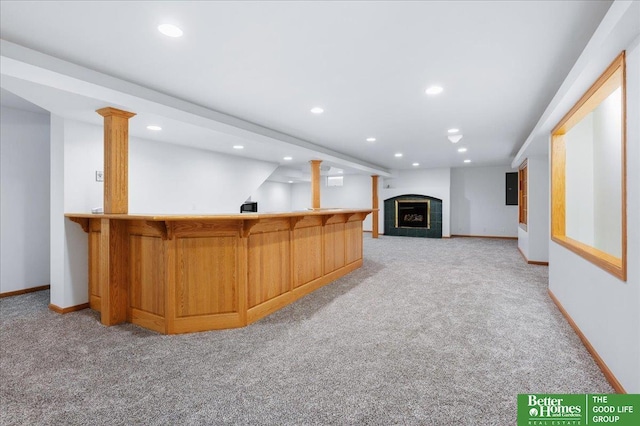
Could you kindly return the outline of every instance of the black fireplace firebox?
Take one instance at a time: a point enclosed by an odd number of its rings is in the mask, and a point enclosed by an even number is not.
[[[430,229],[430,199],[399,199],[395,201],[395,228],[409,228]]]

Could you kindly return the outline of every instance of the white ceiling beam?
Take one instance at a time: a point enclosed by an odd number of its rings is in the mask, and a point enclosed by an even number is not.
[[[320,159],[367,173],[389,177],[392,173],[385,168],[321,146],[305,140],[226,114],[120,79],[29,49],[0,38],[0,71],[2,75],[10,76],[76,94],[104,101],[108,105],[134,111],[155,114],[220,132],[252,140],[288,147],[296,147],[308,150]]]

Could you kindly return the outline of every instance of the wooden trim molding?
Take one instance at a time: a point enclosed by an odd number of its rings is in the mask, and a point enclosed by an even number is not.
[[[311,167],[311,171],[312,207],[314,209],[319,209],[321,205],[320,202],[321,198],[320,197],[320,168],[321,160],[310,160]]]
[[[69,307],[63,308],[60,307],[51,303],[48,306],[50,310],[51,310],[59,314],[65,314],[89,308],[89,303],[86,303]]]
[[[601,268],[626,282],[626,263],[621,259],[583,243],[565,236],[552,236],[551,240],[582,257]]]
[[[50,289],[50,285],[42,285],[44,286],[39,286],[30,288],[17,290],[8,292],[0,293],[0,298],[10,297],[19,295],[24,294],[41,291]]]
[[[128,119],[136,115],[135,113],[130,112],[111,107],[107,107],[96,110],[98,114],[104,117],[114,116],[119,117],[124,119]]]
[[[575,332],[578,336],[587,350],[589,352],[607,380],[617,393],[621,394],[625,394],[627,393],[623,387],[594,348],[562,305],[549,288],[548,292],[549,296]]]
[[[73,222],[78,223],[82,228],[84,232],[90,232],[89,223],[89,219],[87,218],[83,218],[72,217],[68,218]]]
[[[548,266],[549,264],[549,262],[537,261],[532,261],[528,259],[520,248],[519,246],[518,249],[518,250],[521,255],[527,264],[537,265],[544,266]]]
[[[627,280],[627,242],[626,191],[626,86],[625,53],[623,50],[597,80],[554,128],[551,135],[551,240],[580,256],[623,281]],[[621,195],[620,199],[621,205],[620,225],[621,231],[621,255],[618,257],[567,236],[566,229],[566,151],[566,135],[569,130],[597,108],[602,102],[618,88],[621,88],[621,138],[620,143],[621,159]]]
[[[519,223],[522,228],[523,225],[526,231],[528,220],[528,162],[526,159],[520,166],[518,172],[518,199],[519,219]]]
[[[104,118],[104,203],[103,208],[105,213],[117,213],[124,214],[128,213],[128,124],[130,118],[137,114],[110,107],[99,109],[95,111]]]
[[[625,85],[625,50],[617,56],[599,78],[593,84],[575,105],[565,115],[552,131],[553,134],[565,134],[568,130],[579,122],[592,111],[605,99],[618,88]],[[623,72],[618,73],[619,69]]]

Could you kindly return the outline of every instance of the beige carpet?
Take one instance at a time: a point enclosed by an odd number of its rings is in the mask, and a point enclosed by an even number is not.
[[[61,316],[47,310],[48,291],[0,299],[0,423],[4,425],[48,424],[65,425],[197,424],[306,425],[314,424],[421,425],[514,425],[517,393],[609,393],[613,391],[583,346],[547,296],[547,267],[526,265],[517,250],[515,241],[465,238],[435,239],[384,237],[374,241],[366,234],[364,267],[261,321],[243,329],[165,337],[132,325],[104,328],[90,309]]]

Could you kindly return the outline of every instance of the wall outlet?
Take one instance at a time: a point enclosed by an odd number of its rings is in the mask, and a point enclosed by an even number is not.
[[[103,171],[96,171],[95,174],[95,180],[98,182],[103,182],[104,180],[104,176]]]

